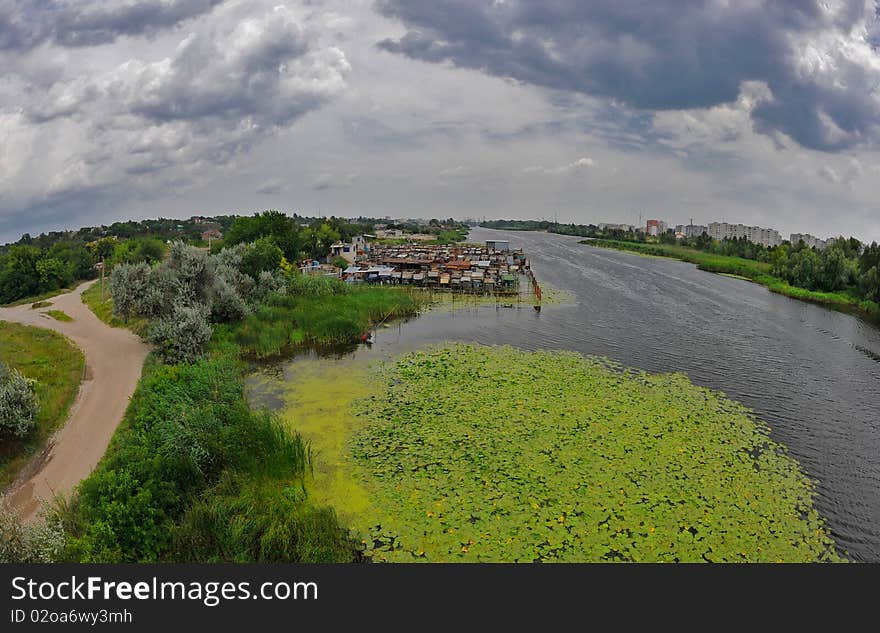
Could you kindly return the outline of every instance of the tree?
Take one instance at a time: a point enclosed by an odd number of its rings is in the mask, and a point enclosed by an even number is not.
[[[852,275],[849,261],[846,257],[842,248],[830,247],[821,253],[821,270],[818,280],[818,286],[823,290],[833,292],[849,286]]]
[[[819,256],[814,249],[808,248],[802,248],[793,252],[789,257],[789,264],[788,281],[793,285],[812,290],[816,289],[819,285],[822,271],[822,262]]]
[[[0,301],[7,302],[38,294],[42,291],[39,273],[37,269],[37,262],[41,259],[42,251],[38,248],[33,246],[17,245],[11,247],[8,252],[2,259],[0,270]]]
[[[264,271],[274,271],[278,269],[283,255],[282,251],[276,244],[273,238],[269,237],[265,237],[257,240],[248,246],[242,254],[240,268],[242,272],[248,275],[253,279],[258,278],[260,273]]]
[[[880,303],[880,266],[874,266],[862,276],[861,286],[866,297],[870,300]]]

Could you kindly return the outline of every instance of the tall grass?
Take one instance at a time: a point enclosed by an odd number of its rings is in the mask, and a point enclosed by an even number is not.
[[[271,296],[267,303],[239,323],[219,326],[215,329],[215,339],[231,341],[240,346],[244,354],[259,357],[275,356],[288,347],[306,344],[329,345],[346,343],[355,340],[375,324],[391,319],[416,315],[420,306],[420,298],[399,289],[375,287],[352,287],[333,279],[303,276],[292,294]]]

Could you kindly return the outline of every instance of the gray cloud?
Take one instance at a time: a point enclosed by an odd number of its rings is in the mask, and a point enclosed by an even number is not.
[[[880,117],[876,88],[880,85],[880,64],[871,45],[877,27],[874,3],[863,0],[841,0],[837,2],[757,0],[746,2],[655,0],[646,4],[599,0],[586,3],[579,0],[510,0],[478,3],[467,0],[379,0],[377,7],[385,15],[400,20],[409,29],[401,38],[381,40],[379,48],[428,62],[445,62],[553,89],[573,91],[612,99],[645,110],[675,110],[710,107],[736,101],[743,81],[765,82],[772,96],[758,104],[751,112],[756,131],[767,133],[782,132],[807,148],[832,151],[874,142]]]
[[[121,36],[150,35],[209,11],[223,0],[135,0],[128,2],[113,0],[0,0],[0,50],[27,50],[48,41],[61,46],[72,47],[92,46],[112,42]]]
[[[25,64],[0,84],[0,141],[9,144],[9,152],[0,151],[0,179],[18,185],[13,189],[4,188],[6,209],[23,211],[37,205],[62,209],[64,199],[74,200],[90,192],[97,201],[121,184],[134,196],[150,195],[153,190],[185,187],[198,182],[206,166],[214,169],[230,164],[270,136],[345,92],[349,64],[341,50],[322,43],[308,16],[289,7],[232,2],[201,18],[157,59],[133,58],[98,69],[84,67],[51,79],[44,89],[30,88]],[[25,151],[13,157],[13,148]]]

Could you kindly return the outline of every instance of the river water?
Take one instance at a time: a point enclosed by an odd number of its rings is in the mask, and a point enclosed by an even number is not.
[[[839,546],[854,560],[880,562],[880,330],[860,319],[778,295],[747,281],[700,271],[691,264],[584,246],[578,238],[541,233],[473,229],[468,240],[509,239],[512,247],[525,249],[538,279],[572,295],[572,305],[545,307],[540,313],[527,306],[512,308],[483,307],[452,312],[440,310],[376,332],[374,345],[343,353],[345,362],[354,358],[386,357],[432,342],[454,340],[513,345],[528,349],[563,349],[608,357],[625,365],[654,372],[684,372],[696,384],[718,390],[745,404],[770,425],[773,438],[787,446],[809,476],[818,481],[816,504]],[[291,364],[285,374],[296,373]]]

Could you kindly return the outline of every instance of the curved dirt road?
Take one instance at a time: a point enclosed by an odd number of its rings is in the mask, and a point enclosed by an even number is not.
[[[3,504],[14,509],[25,521],[34,518],[44,500],[50,500],[56,494],[69,494],[77,484],[91,472],[103,455],[114,432],[121,420],[139,379],[149,349],[137,336],[125,329],[111,327],[100,321],[82,301],[80,295],[93,281],[81,285],[72,292],[49,299],[51,306],[35,310],[29,304],[10,308],[0,308],[0,319],[55,330],[70,338],[84,353],[86,366],[84,379],[65,425],[51,437],[46,447],[24,468],[3,498]],[[74,319],[70,322],[59,322],[44,313],[51,309],[61,310]]]

